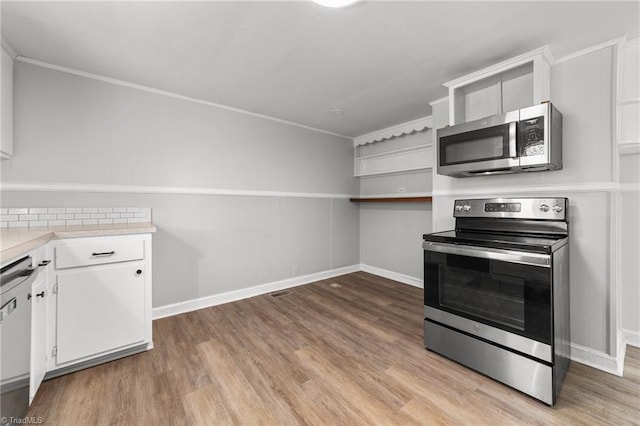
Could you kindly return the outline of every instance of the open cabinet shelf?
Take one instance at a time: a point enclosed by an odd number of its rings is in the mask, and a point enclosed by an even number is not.
[[[390,203],[417,203],[432,202],[432,196],[416,196],[414,197],[383,197],[374,198],[369,197],[357,198],[350,198],[350,202],[367,202]]]

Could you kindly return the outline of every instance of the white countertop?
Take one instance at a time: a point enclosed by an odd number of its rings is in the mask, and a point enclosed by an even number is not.
[[[52,227],[17,228],[0,229],[0,263],[4,263],[9,260],[25,254],[34,249],[54,239],[119,235],[150,233],[156,232],[156,226],[152,223],[133,223],[129,224],[91,225],[62,226]]]

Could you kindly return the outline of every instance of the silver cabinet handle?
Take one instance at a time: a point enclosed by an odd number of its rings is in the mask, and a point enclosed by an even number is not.
[[[49,265],[51,262],[51,260],[44,260],[38,264],[39,267],[43,267]]]
[[[92,256],[111,256],[115,254],[115,251],[110,251],[108,252],[94,252],[93,251]]]

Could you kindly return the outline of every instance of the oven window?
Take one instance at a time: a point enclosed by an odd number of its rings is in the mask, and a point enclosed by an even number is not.
[[[425,251],[425,305],[442,310],[546,343],[550,343],[552,318],[551,289],[551,268],[474,257]]]
[[[454,268],[445,268],[441,280],[440,305],[470,314],[490,321],[495,322],[520,330],[524,330],[525,316],[525,281],[521,278],[505,276],[493,273],[470,273],[464,269]]]

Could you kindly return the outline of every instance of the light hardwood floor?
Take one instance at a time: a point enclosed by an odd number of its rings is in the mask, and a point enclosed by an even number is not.
[[[640,349],[629,348],[624,379],[573,362],[556,406],[550,408],[521,393],[424,349],[423,344],[422,290],[361,272],[291,289],[289,294],[274,298],[267,295],[154,321],[154,350],[47,381],[42,387],[28,415],[42,417],[45,425],[224,425],[228,424],[267,425],[323,424],[338,425],[481,424],[559,424],[617,425],[640,424]]]

